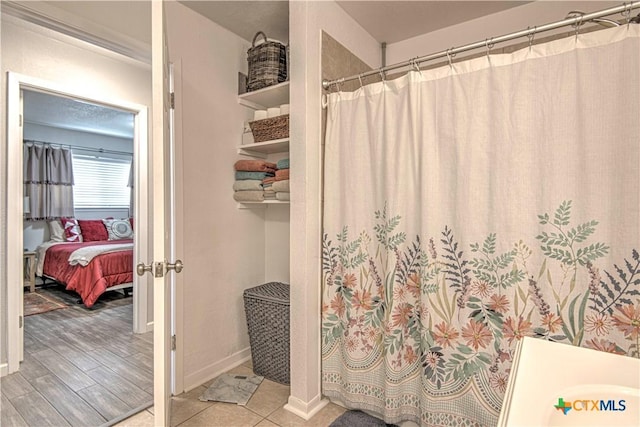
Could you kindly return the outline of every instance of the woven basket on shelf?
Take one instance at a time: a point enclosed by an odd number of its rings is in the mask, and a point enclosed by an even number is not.
[[[255,142],[261,142],[286,138],[289,136],[289,114],[282,115],[265,119],[253,121],[249,123]]]
[[[283,82],[287,79],[287,51],[285,45],[276,41],[268,40],[264,32],[258,31],[254,37],[251,48],[247,52],[248,69],[247,86],[247,92],[253,91]],[[256,45],[256,42],[260,34],[263,38],[263,43]]]
[[[255,374],[283,384],[290,384],[290,319],[289,310],[290,304],[289,285],[278,282],[270,282],[244,291],[243,295],[252,359],[253,370]]]

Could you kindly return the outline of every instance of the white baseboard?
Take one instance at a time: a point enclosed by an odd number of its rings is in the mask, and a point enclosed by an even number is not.
[[[145,323],[147,324],[142,323],[141,326],[143,327],[136,329],[134,329],[133,333],[136,334],[142,334],[153,331],[153,327],[154,325],[153,321],[149,322]]]
[[[184,380],[184,390],[189,391],[216,377],[225,372],[242,364],[251,358],[250,346],[226,358],[205,367],[195,372],[185,375]]]
[[[0,364],[0,377],[3,377],[7,375],[8,373],[8,365],[7,363],[4,363]]]
[[[306,420],[310,419],[329,403],[329,399],[323,399],[320,394],[313,399],[309,402],[305,402],[295,397],[291,396],[289,397],[288,402],[284,407],[284,409]]]

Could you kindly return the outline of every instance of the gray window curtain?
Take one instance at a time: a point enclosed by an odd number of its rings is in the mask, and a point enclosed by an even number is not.
[[[40,144],[25,142],[24,151],[24,195],[28,197],[28,209],[25,209],[25,219],[32,221],[54,219],[62,217],[74,217],[73,188],[74,181],[73,177],[72,154],[70,149]]]
[[[132,158],[130,168],[130,172],[127,186],[130,188],[130,197],[129,216],[133,218],[134,208],[134,161]]]

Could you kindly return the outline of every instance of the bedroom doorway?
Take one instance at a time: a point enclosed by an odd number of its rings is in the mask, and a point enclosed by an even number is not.
[[[15,73],[8,73],[8,118],[15,117],[19,120],[8,120],[8,160],[7,192],[8,200],[23,200],[23,126],[24,122],[23,107],[23,91],[37,92],[52,95],[127,112],[133,115],[134,119],[133,157],[135,161],[134,195],[135,217],[147,218],[147,190],[146,179],[148,167],[147,107],[121,100],[100,99],[68,88],[59,87],[55,84]],[[8,373],[17,371],[23,356],[24,343],[23,316],[23,287],[11,286],[8,289]],[[22,225],[24,207],[22,203],[8,205],[7,220],[7,242],[10,242],[7,249],[8,266],[7,273],[8,283],[22,283],[22,266],[24,247]],[[149,307],[149,287],[146,278],[133,277],[133,305],[132,328],[135,333],[142,333],[150,331],[152,327],[151,313]],[[134,242],[134,260],[148,253],[147,225],[145,221],[136,221],[136,230]]]

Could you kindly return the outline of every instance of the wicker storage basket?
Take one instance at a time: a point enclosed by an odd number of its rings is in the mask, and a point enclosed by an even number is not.
[[[284,44],[274,41],[269,41],[263,32],[257,32],[253,39],[252,46],[247,52],[248,67],[247,88],[247,92],[253,91],[283,82],[287,79],[287,52]],[[256,41],[261,34],[263,38],[264,42],[256,46]]]
[[[253,121],[249,123],[255,142],[261,142],[286,138],[289,136],[289,114],[282,115],[265,119]]]
[[[278,282],[271,282],[243,291],[244,305],[247,322],[254,373],[274,381],[285,384],[290,384],[290,355],[289,350],[290,346],[289,285]]]

